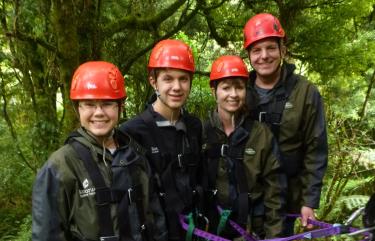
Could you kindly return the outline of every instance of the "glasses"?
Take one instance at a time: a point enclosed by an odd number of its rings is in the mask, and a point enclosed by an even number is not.
[[[105,112],[114,110],[119,106],[118,102],[114,101],[100,101],[102,102],[94,101],[82,101],[79,103],[79,107],[84,110],[87,111],[94,112],[99,106],[101,109],[101,110],[105,111]]]

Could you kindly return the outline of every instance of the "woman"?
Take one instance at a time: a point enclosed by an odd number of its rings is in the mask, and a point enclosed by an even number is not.
[[[127,240],[164,240],[167,234],[164,226],[165,220],[163,215],[155,212],[160,208],[158,200],[149,183],[149,167],[140,147],[126,134],[116,130],[126,95],[123,76],[115,65],[102,61],[86,62],[79,66],[75,72],[72,81],[70,95],[74,109],[78,116],[81,127],[71,133],[64,145],[51,155],[36,177],[33,191],[32,224],[32,240],[104,240],[108,241]]]
[[[189,46],[178,40],[166,39],[156,44],[151,53],[148,66],[149,76],[148,80],[155,92],[146,110],[139,115],[123,124],[120,128],[131,135],[136,141],[146,148],[146,155],[150,163],[157,186],[164,211],[167,217],[169,240],[185,240],[185,234],[179,223],[178,215],[182,213],[192,213],[196,216],[201,192],[199,188],[198,171],[200,163],[201,144],[200,140],[201,134],[201,124],[200,120],[190,115],[183,109],[190,92],[194,70],[194,61],[192,52]]]
[[[222,214],[230,214],[229,218],[262,238],[270,238],[280,236],[282,232],[283,220],[284,189],[283,176],[281,175],[278,157],[278,149],[272,134],[264,125],[249,119],[245,111],[246,85],[248,74],[246,66],[239,56],[222,56],[213,62],[210,77],[210,86],[217,105],[215,110],[210,113],[209,118],[203,125],[203,143],[207,164],[207,169],[204,176],[208,177],[206,189],[210,195],[207,200],[210,207],[208,213],[211,223],[218,224],[217,233],[225,238],[232,239],[240,236],[229,224],[225,224],[224,215],[217,217],[216,204],[227,210]]]

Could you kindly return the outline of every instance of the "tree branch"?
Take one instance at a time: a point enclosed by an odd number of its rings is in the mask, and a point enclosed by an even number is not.
[[[116,22],[103,27],[102,32],[107,36],[111,36],[116,33],[123,31],[125,29],[136,29],[149,30],[153,28],[153,26],[157,26],[167,19],[176,12],[178,8],[185,4],[186,0],[176,0],[175,2],[155,16],[151,17],[141,18],[133,16],[126,17]]]
[[[24,155],[22,150],[19,144],[19,140],[17,134],[13,125],[10,117],[7,111],[7,100],[5,92],[4,80],[2,74],[1,77],[1,86],[0,84],[1,89],[0,90],[1,96],[3,100],[2,110],[2,114],[7,124],[10,131],[11,135],[14,140],[16,151],[17,149],[17,154],[26,165],[36,174],[36,168],[31,165],[27,160]]]
[[[34,36],[30,36],[25,34],[18,31],[16,32],[7,32],[6,31],[5,36],[12,38],[15,38],[19,40],[29,42],[34,43],[41,46],[50,51],[53,52],[57,53],[57,55],[61,58],[61,54],[58,53],[56,47],[48,43],[42,39]]]
[[[161,37],[157,39],[156,39],[150,44],[143,49],[139,51],[140,52],[134,54],[132,58],[128,58],[128,61],[124,64],[123,68],[125,72],[128,72],[128,70],[137,59],[145,54],[154,47],[154,45],[158,42],[163,39],[169,38],[175,34],[185,25],[197,14],[199,7],[196,7],[193,11],[182,20],[182,16],[181,18],[178,22],[178,24],[170,31],[165,34]]]
[[[375,82],[375,70],[374,70],[369,82],[367,89],[366,96],[364,102],[360,111],[358,114],[360,118],[360,122],[362,121],[365,115],[366,107],[370,99],[371,95],[372,88]]]
[[[204,8],[203,9],[203,13],[205,17],[208,27],[209,28],[211,37],[214,38],[217,43],[222,47],[227,47],[228,43],[228,42],[225,38],[221,37],[217,31],[214,18],[211,16],[210,11],[212,8],[213,7],[207,8],[206,6],[206,2],[203,0],[199,1]],[[222,1],[221,4],[222,4],[226,1]],[[216,5],[219,6],[221,5]]]

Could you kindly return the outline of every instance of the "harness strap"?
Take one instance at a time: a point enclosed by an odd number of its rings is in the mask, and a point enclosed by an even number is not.
[[[226,239],[208,232],[202,230],[194,227],[193,234],[199,237],[203,238],[207,240],[218,241],[231,241],[227,239]],[[186,223],[185,220],[187,217],[184,215],[179,214],[179,220],[181,225],[184,230],[188,230],[189,226],[190,225]]]
[[[134,149],[122,147],[119,151],[125,151],[124,156],[116,156],[112,163],[112,167],[115,166],[121,170],[121,176],[126,178],[126,180],[117,180],[117,184],[124,196],[121,201],[118,207],[118,212],[119,226],[121,237],[126,237],[133,239],[131,233],[141,234],[144,240],[152,240],[152,225],[149,225],[143,201],[145,197],[143,192],[144,188],[139,178],[139,166],[137,163],[140,161],[145,161],[142,156],[139,155],[137,145]],[[131,224],[137,219],[139,222],[136,226]],[[116,175],[116,168],[113,175]]]
[[[192,241],[192,239],[193,233],[195,228],[194,221],[192,213],[190,213],[187,215],[188,223],[189,223],[188,227],[186,231],[187,231],[185,240],[188,241]]]
[[[227,209],[223,210],[222,210],[220,217],[220,219],[217,229],[217,234],[220,235],[224,229],[226,225],[228,220],[231,213],[231,210]]]
[[[95,195],[97,203],[96,205],[97,209],[99,226],[99,234],[101,238],[114,236],[113,223],[112,224],[110,205],[114,200],[110,200],[113,196],[111,190],[106,185],[103,177],[100,171],[98,166],[93,159],[90,152],[88,148],[81,143],[77,141],[71,141],[70,143],[73,148],[76,152],[82,161],[95,187]],[[111,195],[107,194],[111,193]]]
[[[154,117],[150,109],[147,109],[140,114],[140,116],[147,125],[153,138],[152,139],[153,145],[159,148],[161,159],[160,161],[151,160],[150,163],[156,183],[158,187],[163,206],[166,212],[167,220],[169,228],[168,229],[170,238],[176,237],[177,238],[181,237],[181,231],[178,220],[178,213],[182,212],[187,205],[191,205],[193,198],[193,193],[180,193],[177,186],[175,178],[176,176],[175,170],[179,170],[183,173],[187,171],[187,175],[182,175],[179,179],[187,177],[186,180],[192,188],[197,189],[197,183],[195,174],[197,169],[197,158],[188,147],[186,152],[185,139],[182,140],[181,147],[183,153],[173,156],[167,151],[168,149],[163,141],[157,141],[157,139],[163,136],[163,133],[156,124]],[[187,137],[183,136],[189,142],[193,141],[189,137],[189,133],[187,133]]]
[[[233,163],[234,167],[233,185],[238,186],[238,192],[237,201],[238,205],[237,216],[237,221],[242,225],[246,225],[250,208],[249,191],[250,191],[248,186],[245,166],[243,162],[244,157],[244,153],[245,147],[251,131],[254,122],[247,117],[244,122],[242,127],[237,128],[233,134],[229,144],[224,144],[214,143],[212,146],[212,150],[209,149],[207,154],[211,158],[213,158],[213,164],[217,168],[212,170],[217,170],[219,158],[222,157],[228,162]],[[216,182],[217,171],[216,173],[209,175],[209,182],[212,188],[216,188]],[[215,142],[215,131],[208,128],[209,141]]]
[[[273,100],[270,101],[259,106],[256,111],[256,118],[259,122],[263,122],[268,124],[276,139],[278,139],[279,135],[280,126],[283,112],[285,108],[285,105],[299,77],[293,75],[293,76],[286,81],[285,85],[280,87],[276,89]]]

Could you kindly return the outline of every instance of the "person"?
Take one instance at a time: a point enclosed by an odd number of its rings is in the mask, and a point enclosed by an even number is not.
[[[369,238],[370,241],[374,241],[375,239],[375,192],[370,198],[366,205],[365,206],[363,217],[363,223],[364,227],[368,228],[372,228]]]
[[[281,160],[283,169],[287,176],[288,187],[287,194],[287,213],[300,213],[302,217],[302,225],[307,226],[307,219],[315,219],[314,209],[318,209],[324,175],[327,167],[328,151],[326,125],[322,98],[317,88],[304,77],[295,73],[295,65],[287,63],[284,60],[286,54],[285,33],[278,19],[269,13],[260,13],[249,19],[244,28],[244,47],[247,52],[253,71],[249,74],[248,93],[247,100],[252,118],[268,125],[277,139],[281,152]],[[288,236],[293,234],[295,218],[287,218],[285,231]],[[311,224],[306,227],[311,229]]]
[[[180,226],[178,214],[194,214],[196,222],[198,222],[198,211],[200,201],[202,197],[199,178],[201,146],[201,123],[199,119],[189,114],[184,108],[187,99],[191,90],[193,74],[195,70],[192,49],[181,40],[167,39],[159,42],[155,45],[151,52],[148,65],[148,80],[155,92],[151,98],[145,111],[131,119],[121,125],[120,129],[129,134],[146,149],[146,156],[149,161],[153,172],[155,183],[158,188],[163,209],[166,215],[168,230],[169,240],[184,240],[186,234]]]
[[[78,116],[80,123],[80,127],[70,134],[64,145],[52,154],[38,173],[34,184],[32,198],[32,239],[40,241],[91,240],[117,241],[128,240],[166,240],[167,232],[163,212],[157,212],[160,208],[157,193],[152,191],[149,175],[150,170],[148,163],[143,154],[144,150],[128,135],[116,129],[126,96],[124,79],[118,68],[109,62],[101,61],[90,61],[79,66],[73,75],[70,94],[74,109]]]
[[[232,240],[240,235],[228,224],[222,227],[222,221],[214,221],[216,205],[231,211],[230,218],[234,220],[239,224],[254,233],[261,238],[270,238],[282,236],[285,214],[283,210],[285,202],[285,178],[280,170],[279,153],[277,144],[272,134],[265,125],[250,119],[246,109],[246,85],[248,74],[246,65],[239,56],[226,55],[220,57],[213,62],[210,75],[210,86],[217,105],[203,125],[203,151],[206,157],[206,164],[207,190],[211,197],[207,199],[212,211],[208,214],[211,223],[219,224],[217,231],[220,236]],[[255,213],[254,206],[261,206],[265,213]]]

